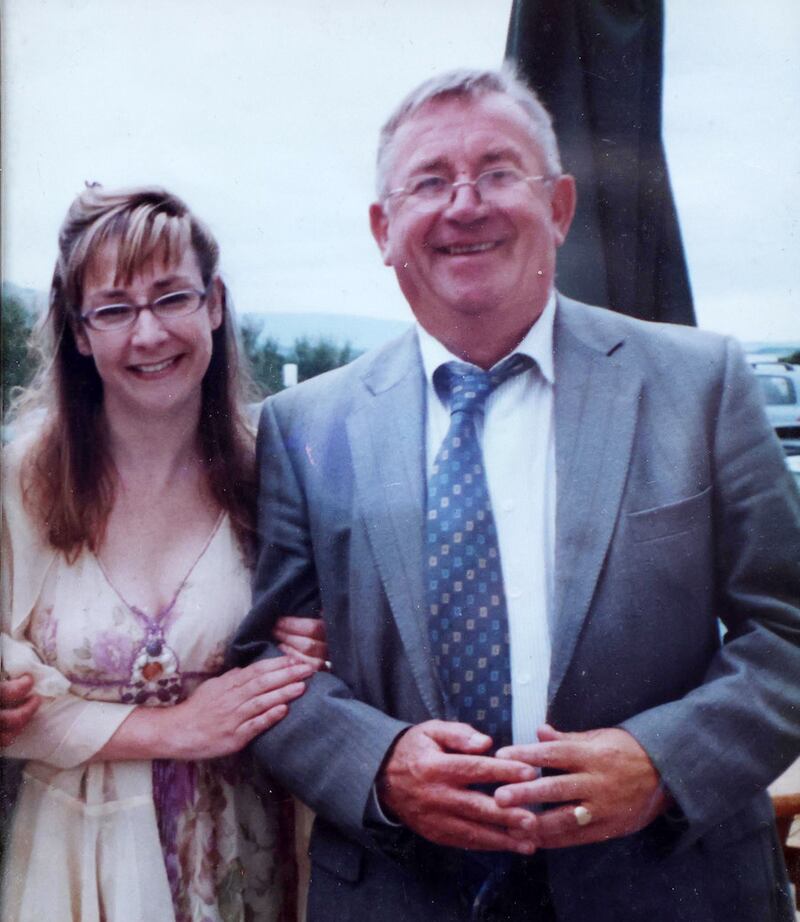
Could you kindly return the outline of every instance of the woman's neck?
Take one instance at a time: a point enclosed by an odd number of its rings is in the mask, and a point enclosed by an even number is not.
[[[162,417],[149,414],[143,417],[118,412],[112,407],[104,406],[104,415],[108,433],[108,443],[112,462],[122,489],[142,496],[158,494],[167,489],[172,489],[177,482],[196,481],[202,470],[198,436],[199,406],[196,411]]]

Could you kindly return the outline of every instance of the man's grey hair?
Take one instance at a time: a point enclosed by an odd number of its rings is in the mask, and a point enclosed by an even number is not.
[[[559,150],[550,115],[535,92],[518,76],[511,64],[506,64],[499,70],[460,69],[448,72],[425,81],[405,97],[381,129],[378,148],[376,185],[379,200],[384,200],[389,190],[387,186],[392,142],[399,127],[432,100],[451,98],[475,99],[490,93],[503,94],[518,104],[528,118],[531,136],[541,149],[548,174],[559,175],[562,171]]]

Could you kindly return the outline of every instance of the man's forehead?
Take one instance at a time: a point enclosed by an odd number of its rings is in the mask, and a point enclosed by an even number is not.
[[[521,166],[522,159],[542,154],[540,147],[534,138],[528,116],[516,102],[503,94],[491,93],[475,97],[451,96],[430,100],[400,125],[395,136],[392,154],[392,166],[394,170],[418,170],[447,168],[455,157],[468,156],[470,160],[489,165],[506,160]]]

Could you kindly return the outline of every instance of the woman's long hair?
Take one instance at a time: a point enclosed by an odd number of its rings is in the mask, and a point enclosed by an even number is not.
[[[219,247],[208,228],[191,213],[181,199],[156,186],[113,192],[94,186],[88,188],[73,201],[59,234],[59,250],[49,297],[49,310],[42,326],[44,363],[31,389],[17,401],[14,422],[43,417],[37,437],[24,458],[22,474],[25,502],[30,514],[42,524],[51,545],[72,561],[85,546],[94,552],[100,547],[114,499],[115,479],[102,411],[103,387],[92,357],[80,354],[74,333],[79,323],[83,281],[91,256],[109,240],[118,246],[117,274],[129,284],[134,274],[155,257],[177,260],[190,245],[198,258],[204,285],[208,286],[218,271]],[[212,334],[212,357],[202,383],[199,442],[210,492],[221,508],[228,512],[241,547],[249,556],[255,532],[256,484],[253,435],[246,416],[243,385],[236,336],[225,290],[221,285],[223,320]]]

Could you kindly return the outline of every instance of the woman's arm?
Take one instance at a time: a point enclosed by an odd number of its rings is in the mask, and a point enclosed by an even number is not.
[[[236,668],[206,681],[184,702],[168,708],[137,707],[130,713],[103,747],[92,756],[91,761],[107,761],[160,758],[177,759],[210,759],[238,752],[253,738],[271,727],[287,714],[289,702],[300,696],[305,689],[304,681],[316,671],[312,664],[294,662],[287,656],[260,661],[242,669]]]

